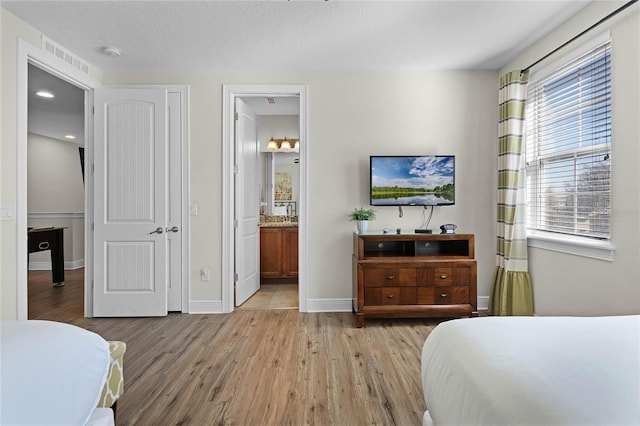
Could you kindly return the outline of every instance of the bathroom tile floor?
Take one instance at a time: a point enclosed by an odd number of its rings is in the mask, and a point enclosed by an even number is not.
[[[297,310],[299,306],[298,301],[298,284],[262,284],[260,290],[251,297],[241,306],[236,308],[236,310],[264,310],[287,309]]]

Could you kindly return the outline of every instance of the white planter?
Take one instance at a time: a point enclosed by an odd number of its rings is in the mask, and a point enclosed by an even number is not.
[[[368,221],[366,220],[359,220],[361,221],[357,221],[357,229],[359,234],[365,234],[367,231],[368,225]]]

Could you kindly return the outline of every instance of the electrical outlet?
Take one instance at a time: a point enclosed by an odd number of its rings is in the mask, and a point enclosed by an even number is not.
[[[203,266],[200,272],[201,281],[209,281],[210,277],[210,271],[208,268],[204,267]]]

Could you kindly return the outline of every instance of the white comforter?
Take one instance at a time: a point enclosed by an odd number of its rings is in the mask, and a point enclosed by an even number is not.
[[[88,423],[114,423],[111,410],[98,410],[97,414],[95,409],[107,376],[110,362],[109,345],[105,340],[96,334],[72,325],[46,321],[2,321],[0,328],[0,425],[84,425]]]
[[[640,316],[622,316],[618,317],[491,317],[454,320],[440,324],[427,338],[422,353],[422,379],[424,395],[428,410],[425,414],[425,424],[432,422],[438,425],[640,425]]]

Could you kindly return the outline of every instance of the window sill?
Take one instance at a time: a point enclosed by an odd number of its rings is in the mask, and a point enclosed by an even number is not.
[[[597,241],[579,237],[540,232],[533,232],[529,231],[527,238],[529,247],[537,248],[597,259],[607,261],[613,261],[613,257],[615,248],[610,241]]]

